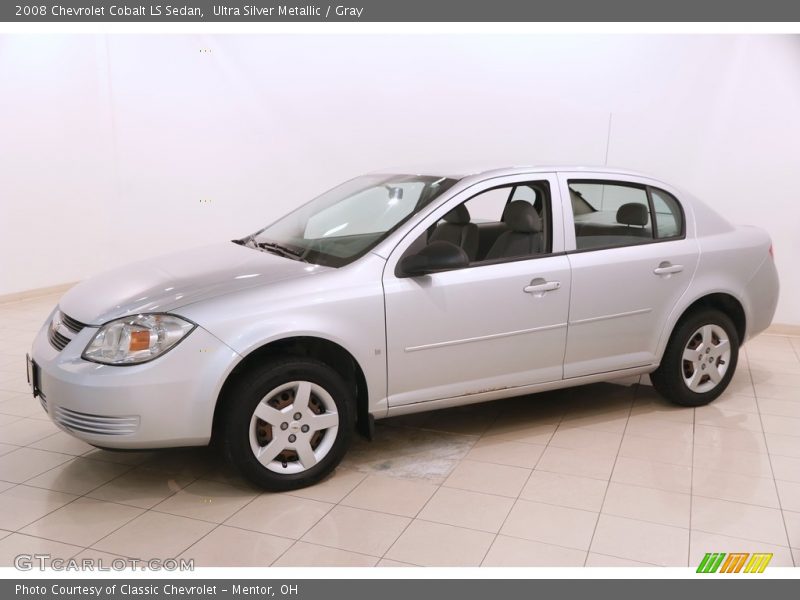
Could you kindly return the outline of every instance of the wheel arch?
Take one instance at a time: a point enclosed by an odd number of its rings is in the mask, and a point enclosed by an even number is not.
[[[724,292],[714,292],[702,296],[696,299],[684,309],[680,315],[675,321],[670,331],[669,339],[680,323],[688,316],[701,309],[708,309],[709,308],[718,310],[730,318],[734,324],[740,344],[744,343],[745,338],[747,331],[747,316],[743,305],[741,301],[730,293]]]
[[[339,344],[326,338],[309,335],[298,335],[270,341],[252,350],[240,360],[227,376],[221,387],[216,400],[212,424],[212,443],[220,430],[220,421],[228,403],[232,401],[232,397],[227,393],[238,379],[274,358],[291,356],[316,359],[328,365],[344,378],[345,382],[351,387],[356,406],[356,424],[358,431],[368,438],[372,437],[372,417],[369,411],[369,399],[368,388],[364,371],[352,353]]]

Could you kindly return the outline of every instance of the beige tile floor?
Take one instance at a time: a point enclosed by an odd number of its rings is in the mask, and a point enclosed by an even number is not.
[[[763,335],[746,345],[730,389],[710,406],[693,410],[675,407],[658,398],[645,378],[590,386],[379,422],[375,442],[357,441],[336,473],[321,485],[285,494],[261,493],[244,483],[207,448],[125,454],[96,450],[56,429],[29,395],[22,360],[34,333],[58,298],[44,298],[0,305],[0,564],[7,565],[20,553],[47,552],[62,557],[194,558],[197,565],[498,566],[551,566],[696,565],[707,551],[773,551],[773,565],[793,566],[800,561],[800,338]]]

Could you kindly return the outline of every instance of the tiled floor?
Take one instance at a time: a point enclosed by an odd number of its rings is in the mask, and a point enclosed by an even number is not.
[[[800,561],[800,338],[764,335],[746,345],[730,390],[710,406],[694,410],[675,407],[661,400],[646,383],[636,380],[590,386],[379,422],[376,442],[357,441],[336,474],[319,486],[284,494],[262,494],[241,481],[207,449],[122,453],[95,450],[57,430],[30,395],[24,378],[23,355],[56,297],[0,305],[0,564],[8,565],[19,553],[46,552],[63,557],[194,558],[197,565],[492,565],[541,566],[696,565],[706,551],[773,551],[773,565],[792,566]]]

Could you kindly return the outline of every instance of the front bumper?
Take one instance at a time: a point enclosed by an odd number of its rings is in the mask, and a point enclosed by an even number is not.
[[[94,327],[85,327],[59,352],[48,339],[47,322],[35,339],[31,355],[39,370],[40,401],[52,420],[66,432],[93,445],[110,448],[135,449],[204,445],[210,440],[215,405],[222,383],[239,358],[235,352],[203,328],[198,327],[176,346],[159,358],[141,365],[125,366],[102,365],[83,360],[80,355],[98,329]]]

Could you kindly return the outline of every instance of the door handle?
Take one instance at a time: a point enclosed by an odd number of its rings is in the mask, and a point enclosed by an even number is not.
[[[533,294],[540,296],[549,291],[553,291],[558,289],[562,286],[559,281],[547,281],[542,278],[536,278],[531,281],[529,285],[523,288],[523,292]]]
[[[665,261],[660,263],[658,267],[654,269],[653,273],[660,276],[663,275],[670,275],[675,274],[680,272],[684,269],[683,265],[673,264],[668,261]]]

